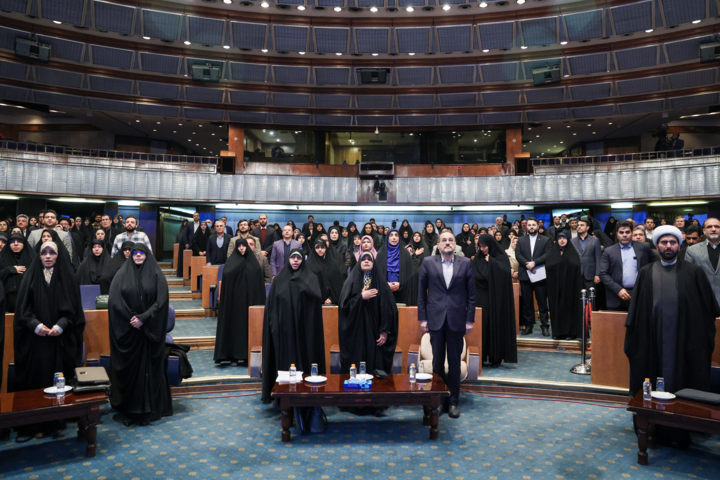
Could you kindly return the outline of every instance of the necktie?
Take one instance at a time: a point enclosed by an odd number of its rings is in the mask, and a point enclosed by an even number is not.
[[[264,246],[266,234],[266,229],[264,226],[261,230],[261,242]]]

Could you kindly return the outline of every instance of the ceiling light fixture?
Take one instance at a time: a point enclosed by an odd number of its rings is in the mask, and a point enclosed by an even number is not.
[[[485,53],[489,52],[489,49],[483,49],[482,51]]]
[[[262,53],[266,53],[269,51],[266,49],[262,49],[261,51]]]
[[[183,42],[185,43],[183,44],[187,45],[191,45],[191,42],[188,40],[187,40]]]
[[[529,47],[522,45],[524,46],[519,47],[522,49],[523,49],[523,50],[528,48]]]
[[[446,4],[447,5],[443,5],[442,9],[445,11],[447,11],[451,9],[451,6]]]
[[[378,8],[373,6],[373,7],[370,8],[370,10],[372,13],[376,13],[378,10]]]
[[[480,8],[485,8],[487,7],[487,3],[485,2],[481,2],[479,5]]]
[[[644,31],[647,33],[651,33],[655,30],[651,29],[649,29]]]
[[[262,2],[261,5],[262,8],[268,8],[269,6],[270,5],[266,2]]]
[[[143,39],[146,40],[151,40],[151,37],[147,36],[143,36]]]
[[[566,41],[561,41],[560,44],[563,45],[567,45],[568,42]]]
[[[341,12],[342,10],[342,8],[338,6],[336,6],[335,8],[334,6],[334,11],[337,12]]]
[[[342,53],[339,52],[335,54],[338,56],[342,56]]]
[[[60,25],[62,24],[62,22],[54,20],[53,23]]]
[[[297,8],[298,10],[303,11],[305,10],[305,6],[303,5],[299,5]]]
[[[701,20],[695,20],[691,22],[693,23],[691,24],[697,24],[701,23]]]
[[[372,56],[378,56],[378,53],[372,53]]]
[[[297,52],[301,55],[305,55],[306,52]]]
[[[410,13],[411,13],[415,10],[414,9],[412,6],[408,6],[407,8],[406,6],[406,11]]]
[[[408,53],[408,55],[413,56],[416,54],[414,53]]]
[[[517,4],[521,5],[525,3],[525,0],[517,0]]]
[[[228,45],[224,45],[223,48],[225,49],[229,49],[232,48]]]

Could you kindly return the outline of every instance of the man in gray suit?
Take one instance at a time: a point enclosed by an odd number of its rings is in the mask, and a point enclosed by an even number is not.
[[[602,251],[600,241],[595,237],[588,234],[592,226],[592,220],[585,217],[578,220],[577,232],[578,236],[570,240],[580,256],[581,262],[581,271],[585,289],[593,287],[601,282],[600,275],[601,261]]]
[[[273,279],[281,270],[284,266],[285,259],[288,258],[290,251],[296,248],[302,249],[302,244],[292,238],[293,231],[291,225],[284,225],[282,232],[282,239],[274,242],[272,248],[270,259],[270,268]]]
[[[703,225],[704,241],[688,247],[685,253],[685,261],[694,263],[702,267],[705,272],[712,287],[713,292],[719,303],[720,301],[720,271],[718,267],[720,256],[720,221],[716,218],[708,218]]]
[[[71,259],[74,258],[71,238],[68,233],[62,230],[56,230],[55,229],[58,223],[57,214],[54,210],[46,210],[44,218],[44,229],[33,230],[28,238],[29,245],[34,248],[41,239],[42,233],[44,230],[55,230],[63,244],[69,252]]]

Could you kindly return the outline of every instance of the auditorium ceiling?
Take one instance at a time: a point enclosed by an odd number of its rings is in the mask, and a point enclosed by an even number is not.
[[[256,128],[290,131],[303,130],[371,131],[484,130],[522,124],[526,150],[536,154],[561,150],[580,135],[584,141],[642,133],[687,114],[708,112],[708,107],[720,103],[717,63],[700,64],[699,45],[717,41],[719,0],[563,1],[365,0],[194,1],[0,0],[0,99],[6,102],[40,103],[111,130],[140,131],[149,136],[172,139],[198,150],[192,127],[230,121]],[[15,38],[33,38],[52,46],[48,64],[15,57]],[[559,83],[534,87],[533,68],[558,66],[562,75]],[[215,83],[192,80],[192,67],[196,64],[217,67],[221,78]],[[363,69],[381,69],[388,73],[384,84],[362,84]],[[205,133],[203,148],[217,155],[223,141]]]

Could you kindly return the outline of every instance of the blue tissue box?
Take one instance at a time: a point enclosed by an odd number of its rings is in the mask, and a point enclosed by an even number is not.
[[[372,386],[372,380],[349,379],[344,381],[344,387],[347,389],[367,389],[369,390]]]

